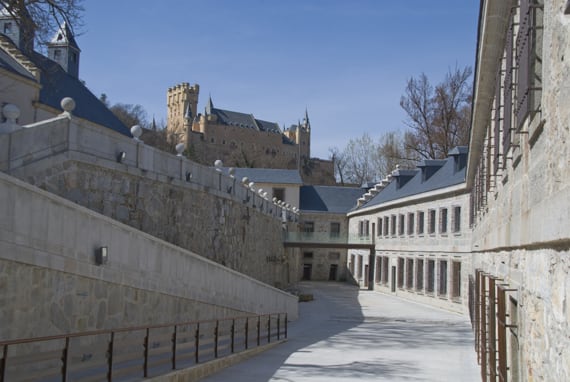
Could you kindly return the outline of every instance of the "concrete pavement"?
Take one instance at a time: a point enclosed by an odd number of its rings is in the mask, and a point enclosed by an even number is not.
[[[245,381],[249,382],[284,381],[296,382],[343,381],[480,381],[471,328],[467,317],[372,291],[362,290],[348,284],[311,282],[301,284],[301,289],[314,294],[314,301],[300,304],[300,319],[289,325],[289,341],[244,362],[224,370],[203,380],[209,382]]]

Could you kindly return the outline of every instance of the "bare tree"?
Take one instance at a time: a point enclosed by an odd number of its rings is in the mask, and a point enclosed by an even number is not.
[[[118,119],[129,128],[135,125],[139,125],[144,128],[148,129],[151,128],[151,124],[149,123],[147,113],[143,107],[138,104],[135,105],[131,104],[117,103],[109,108]]]
[[[409,128],[404,137],[405,147],[414,157],[408,159],[438,159],[445,158],[453,147],[468,144],[469,126],[469,120],[472,92],[468,80],[472,72],[470,66],[462,69],[457,68],[453,71],[448,71],[443,82],[433,87],[430,83],[426,75],[422,73],[417,79],[412,77],[408,81],[405,91],[405,95],[401,96],[400,104],[408,116],[406,123]]]
[[[82,27],[82,16],[84,9],[82,5],[83,0],[0,0],[0,11],[7,13],[15,19],[24,34],[24,49],[29,51],[33,50],[33,44],[35,40],[39,45],[45,45],[59,29],[64,22],[76,36],[78,29]]]

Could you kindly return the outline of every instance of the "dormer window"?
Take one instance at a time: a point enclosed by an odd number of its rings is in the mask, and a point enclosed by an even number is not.
[[[62,33],[60,32],[57,37],[57,41],[62,41],[64,38]]]
[[[12,33],[12,23],[10,22],[6,22],[4,25],[3,29],[3,33],[7,35]]]

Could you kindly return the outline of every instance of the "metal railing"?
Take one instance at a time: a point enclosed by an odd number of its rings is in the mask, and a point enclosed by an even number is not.
[[[253,348],[278,340],[287,338],[287,313],[236,317],[217,320],[198,321],[142,327],[136,327],[97,331],[6,341],[0,341],[0,382],[49,381],[120,381],[133,380],[165,374],[174,370],[186,368]]]
[[[349,245],[374,245],[373,236],[364,236],[344,234],[332,234],[329,232],[283,232],[283,239],[284,243],[304,243],[323,244],[340,245],[344,246]]]

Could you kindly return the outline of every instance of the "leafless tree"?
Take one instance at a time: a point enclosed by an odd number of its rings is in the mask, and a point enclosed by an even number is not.
[[[25,50],[32,51],[34,46],[34,41],[41,45],[45,45],[59,29],[61,25],[65,22],[75,36],[78,34],[78,30],[82,27],[82,17],[84,9],[82,5],[83,0],[0,0],[0,9],[4,12],[12,16],[20,26],[24,34]]]
[[[452,71],[448,71],[443,81],[434,87],[423,72],[417,79],[413,77],[409,79],[405,90],[405,94],[401,97],[400,104],[408,116],[406,123],[409,128],[404,137],[405,147],[414,157],[408,159],[438,159],[445,158],[453,147],[468,144],[469,128],[469,121],[472,93],[471,87],[468,80],[472,73],[470,66],[462,69],[456,68]]]

